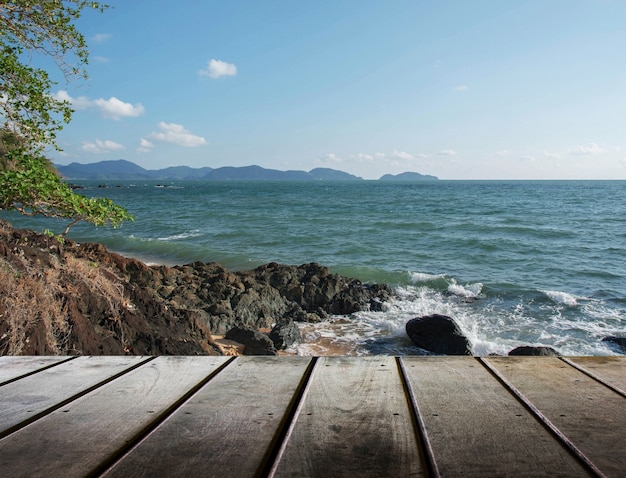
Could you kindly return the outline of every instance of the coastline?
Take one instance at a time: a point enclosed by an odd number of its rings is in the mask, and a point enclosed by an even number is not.
[[[385,285],[364,285],[360,281],[330,273],[327,268],[314,263],[292,266],[270,263],[249,271],[233,272],[216,263],[196,263],[175,266],[153,265],[112,252],[100,244],[75,242],[13,227],[0,219],[1,295],[6,299],[0,306],[0,355],[120,355],[221,355],[226,348],[232,353],[240,351],[237,344],[215,341],[216,336],[232,340],[227,334],[240,330],[258,333],[265,341],[266,353],[276,354],[290,345],[282,342],[276,347],[263,331],[297,330],[293,321],[319,321],[331,314],[346,315],[384,302],[391,294]]]
[[[413,318],[440,312],[459,320],[462,331],[473,345],[472,353],[479,357],[493,354],[475,333],[473,318],[463,312],[483,305],[475,293],[454,282],[445,296],[430,287],[447,283],[444,277],[420,275],[418,280],[431,281],[428,287],[405,289],[371,283],[333,273],[326,267],[312,262],[298,266],[267,263],[253,269],[236,271],[217,263],[196,262],[167,265],[160,259],[119,254],[98,243],[77,243],[13,227],[0,219],[0,266],[3,302],[0,309],[0,354],[192,354],[226,354],[253,353],[324,355],[422,355],[405,332],[405,324]],[[577,354],[557,349],[567,355],[617,355],[625,353],[622,334],[613,332],[597,338],[596,353]],[[536,340],[505,341],[496,355],[506,355],[516,347],[529,345],[541,348],[552,348],[552,344]],[[227,337],[225,333],[239,328],[258,332],[246,351],[241,349],[242,341]],[[275,327],[286,329],[279,334],[300,334],[288,344],[276,344],[268,337]],[[548,291],[546,300],[555,300],[567,307],[576,307],[579,299]],[[12,326],[5,322],[11,308],[19,311]]]

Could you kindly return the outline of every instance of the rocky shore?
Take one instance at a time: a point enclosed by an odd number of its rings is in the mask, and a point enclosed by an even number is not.
[[[126,354],[177,354],[184,355],[228,353],[228,349],[214,339],[222,336],[235,341],[247,340],[246,353],[275,353],[299,338],[296,323],[321,321],[329,314],[348,314],[365,309],[378,310],[392,293],[386,285],[367,285],[357,280],[330,273],[327,268],[314,263],[294,266],[271,263],[249,271],[233,272],[216,263],[194,263],[176,267],[154,266],[110,252],[100,244],[78,244],[70,240],[13,228],[9,223],[0,220],[0,321],[0,355],[86,354],[93,355]]]
[[[394,293],[387,285],[365,284],[358,280],[331,273],[326,267],[313,263],[298,266],[270,263],[248,271],[231,271],[219,264],[198,262],[179,266],[150,266],[140,261],[108,251],[103,245],[92,243],[79,244],[67,239],[15,228],[0,219],[0,355],[200,355],[269,355],[276,354],[302,340],[299,324],[322,321],[330,315],[348,315],[363,310],[382,311]],[[415,354],[472,355],[472,345],[452,318],[436,314],[413,318],[406,323],[406,333],[416,347]],[[508,355],[560,355],[556,349],[540,346],[522,346],[510,351]],[[617,353],[626,353],[626,337],[604,337]]]

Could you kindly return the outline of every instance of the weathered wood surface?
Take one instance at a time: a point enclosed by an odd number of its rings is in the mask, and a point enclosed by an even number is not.
[[[410,384],[413,389],[433,450],[434,456],[442,476],[536,476],[540,475],[570,477],[589,475],[576,459],[569,454],[479,362],[461,357],[434,357],[427,360],[416,358],[403,358]]]
[[[254,476],[257,471],[265,469],[267,456],[285,421],[310,360],[302,357],[245,357],[228,366],[168,420],[115,466],[107,476],[121,477],[142,476],[177,476],[186,477],[205,474],[209,476]]]
[[[558,429],[592,462],[605,473],[614,476],[626,476],[626,399],[610,389],[555,357],[538,360],[533,356],[510,361],[505,358],[490,358],[486,360],[492,364]]]
[[[154,422],[159,422],[161,417],[185,395],[227,360],[223,357],[202,358],[198,357],[160,357],[104,385],[95,391],[67,404],[28,426],[12,434],[8,440],[0,440],[0,468],[5,476],[15,477],[20,476],[85,476],[100,468]]]
[[[626,357],[592,357],[578,358],[531,357],[474,358],[464,357],[331,357],[317,358],[295,357],[81,357],[67,361],[46,357],[0,357],[0,466],[0,475],[13,477],[144,476],[272,476],[277,477],[396,476],[623,476],[626,469],[626,398],[620,391],[626,382]]]
[[[605,357],[577,357],[565,358],[564,360],[571,362],[576,366],[583,370],[590,375],[614,387],[626,397],[626,375],[618,363],[623,362],[623,357],[611,356]]]
[[[284,448],[280,453],[279,460],[273,473],[277,477],[349,477],[360,476],[364,469],[372,476],[425,476],[425,471],[419,455],[419,445],[396,362],[392,357],[325,357],[318,361],[303,403],[293,427],[289,432]]]
[[[80,357],[76,359],[61,363],[54,367],[48,368],[38,373],[29,375],[20,380],[14,381],[0,387],[0,437],[12,432],[21,424],[26,424],[42,415],[54,410],[68,401],[77,398],[92,388],[104,384],[120,373],[147,360],[147,357]]]
[[[0,386],[19,378],[57,364],[61,362],[74,359],[75,357],[54,356],[36,357],[38,358],[23,356],[5,356],[2,361],[2,367],[0,367]]]

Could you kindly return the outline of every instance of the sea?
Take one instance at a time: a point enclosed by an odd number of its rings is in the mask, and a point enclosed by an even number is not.
[[[475,355],[503,354],[520,345],[550,346],[565,355],[613,355],[620,352],[602,339],[610,335],[626,336],[626,181],[440,181],[411,182],[349,181],[274,182],[270,181],[189,181],[77,182],[86,188],[78,191],[89,196],[104,196],[127,208],[136,218],[117,229],[80,224],[72,228],[68,237],[78,242],[99,242],[116,252],[154,264],[176,265],[196,261],[221,263],[232,270],[247,270],[269,262],[298,265],[313,262],[327,266],[332,272],[359,279],[366,283],[387,283],[397,296],[380,312],[362,311],[347,317],[332,317],[319,324],[302,324],[303,340],[290,351],[302,355],[344,354],[349,355],[410,355],[419,353],[407,337],[404,324],[412,318],[437,313],[453,317],[470,341]],[[2,216],[16,226],[61,233],[68,220],[28,218],[3,212]]]

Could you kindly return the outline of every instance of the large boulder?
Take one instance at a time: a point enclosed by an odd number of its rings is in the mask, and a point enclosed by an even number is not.
[[[226,339],[234,341],[244,345],[244,355],[277,355],[277,352],[271,339],[266,334],[254,329],[246,327],[235,327],[227,332],[225,336]]]
[[[434,354],[443,355],[472,355],[472,350],[470,341],[466,338],[454,320],[450,317],[438,314],[434,314],[409,320],[406,325],[406,332],[416,346]]]
[[[289,320],[280,322],[275,325],[269,334],[269,337],[272,341],[276,349],[279,350],[287,349],[296,343],[302,340],[302,335],[298,326],[293,321]]]
[[[542,346],[521,346],[512,350],[507,354],[510,356],[560,356],[560,354],[554,349],[550,347]]]

